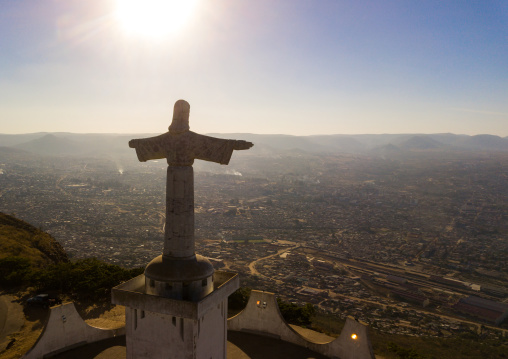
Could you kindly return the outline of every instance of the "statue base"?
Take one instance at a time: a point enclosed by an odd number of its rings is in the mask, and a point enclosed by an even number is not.
[[[205,359],[213,358],[220,359],[226,359],[227,325],[227,297],[239,288],[239,277],[236,273],[217,271],[213,275],[214,288],[211,293],[198,301],[177,300],[145,293],[145,276],[141,275],[112,289],[112,304],[126,306],[126,347],[127,359],[154,359],[163,358],[184,359],[188,358]]]
[[[213,291],[213,279],[214,269],[211,263],[204,257],[200,255],[195,255],[185,258],[174,258],[163,255],[160,255],[151,261],[147,266],[145,270],[145,293],[180,300],[185,300],[198,301]]]

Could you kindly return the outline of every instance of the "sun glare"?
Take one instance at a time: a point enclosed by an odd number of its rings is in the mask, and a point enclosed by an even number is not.
[[[116,0],[116,6],[115,17],[125,32],[133,35],[142,36],[157,39],[172,34],[177,33],[189,20],[197,4],[198,0]]]

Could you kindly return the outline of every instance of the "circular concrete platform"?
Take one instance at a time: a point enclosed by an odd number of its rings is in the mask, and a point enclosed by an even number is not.
[[[247,333],[228,331],[227,358],[232,359],[327,359],[326,357],[302,347],[273,338],[256,335]],[[57,359],[126,359],[125,337],[121,336],[70,350],[53,357]]]

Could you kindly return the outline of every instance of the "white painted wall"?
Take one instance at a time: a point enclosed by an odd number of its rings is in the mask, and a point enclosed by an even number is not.
[[[279,310],[275,295],[272,293],[252,290],[249,301],[245,309],[240,313],[234,317],[228,320],[228,329],[234,331],[243,331],[277,338],[309,349],[322,354],[331,358],[350,359],[375,359],[368,331],[368,327],[351,318],[347,318],[346,323],[341,334],[336,340],[325,344],[308,341],[290,327],[284,320]],[[356,339],[351,338],[353,334],[356,334]]]
[[[127,359],[146,359],[169,358],[176,359],[193,358],[188,354],[193,352],[193,320],[189,319],[174,317],[168,315],[134,309],[132,308],[126,308],[126,345]]]
[[[226,359],[227,324],[227,299],[221,302],[217,302],[215,306],[200,318],[196,320],[134,309],[126,307],[126,331],[127,359],[155,359],[159,358],[184,359]]]
[[[126,310],[126,327],[127,359],[147,358],[156,359],[160,358],[195,359],[225,359],[227,343],[227,299],[239,286],[239,279],[236,273],[216,271],[214,275],[214,281],[216,288],[208,295],[197,302],[173,299],[144,293],[144,274],[112,289],[112,303],[125,306]]]
[[[218,304],[213,309],[208,312],[199,320],[197,329],[195,327],[196,349],[196,358],[201,359],[226,359],[227,355],[226,347],[227,349],[227,298]]]
[[[25,359],[38,359],[51,353],[55,354],[69,349],[76,346],[87,344],[125,334],[125,328],[113,329],[103,329],[90,326],[84,322],[76,310],[73,303],[67,303],[62,305],[51,308],[48,320],[38,340],[35,344],[23,357]]]

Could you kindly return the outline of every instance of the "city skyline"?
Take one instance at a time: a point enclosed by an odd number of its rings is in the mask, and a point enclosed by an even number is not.
[[[191,104],[190,129],[197,132],[221,132],[282,133],[294,135],[380,133],[440,133],[508,135],[508,68],[505,63],[508,58],[508,5],[500,1],[475,3],[430,1],[425,3],[348,1],[231,1],[197,1],[186,23],[164,36],[142,37],[125,30],[118,21],[114,1],[52,1],[43,2],[1,2],[0,45],[3,55],[0,61],[0,117],[2,133],[58,132],[161,133],[170,124],[174,102],[182,97]]]

